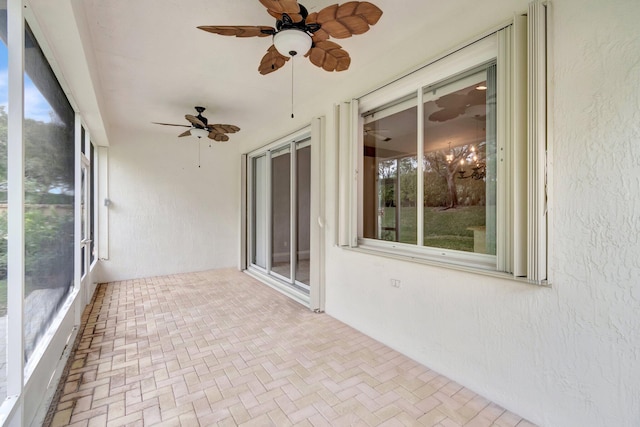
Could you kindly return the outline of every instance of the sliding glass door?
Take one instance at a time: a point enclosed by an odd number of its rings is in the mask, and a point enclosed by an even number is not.
[[[298,140],[291,140],[267,149],[260,151],[249,157],[249,236],[249,252],[250,266],[267,274],[281,283],[308,294],[309,290],[310,214],[310,177],[311,153],[310,138],[307,136]]]

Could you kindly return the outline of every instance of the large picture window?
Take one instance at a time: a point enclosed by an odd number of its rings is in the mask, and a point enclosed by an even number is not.
[[[530,49],[528,45],[544,46],[544,14],[534,14],[537,18],[518,16],[511,24],[453,51],[415,71],[361,97],[339,105],[340,191],[338,195],[339,221],[338,239],[341,245],[375,252],[382,255],[488,273],[508,274],[538,283],[546,281],[546,235],[547,229],[545,181],[546,126],[545,117],[546,89],[544,83],[545,49]]]
[[[416,97],[365,114],[363,121],[363,160],[364,166],[363,217],[364,237],[413,244],[430,247],[495,255],[496,180],[495,89],[495,64],[490,64],[462,77],[456,77],[447,82],[423,89],[422,104],[422,151],[418,146],[418,110]],[[422,192],[418,192],[418,182],[422,180]],[[419,177],[418,168],[423,172]]]

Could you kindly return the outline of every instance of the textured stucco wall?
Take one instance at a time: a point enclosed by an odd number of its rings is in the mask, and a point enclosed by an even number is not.
[[[542,426],[640,426],[640,29],[640,3],[636,0],[554,0],[550,25],[551,95],[550,127],[552,163],[549,190],[551,198],[550,269],[553,286],[545,288],[372,256],[327,245],[327,312]],[[335,200],[327,200],[329,231],[335,228]],[[328,165],[327,188],[335,188],[335,167]],[[399,288],[390,287],[389,278],[402,280]],[[333,242],[334,230],[327,237]]]
[[[640,426],[640,30],[638,26],[640,2],[634,0],[596,1],[556,1],[554,4],[554,101],[552,105],[554,162],[552,187],[555,207],[553,227],[553,256],[551,262],[558,302],[553,344],[559,349],[549,373],[560,404],[558,412],[572,412],[587,425]],[[565,401],[573,404],[568,409],[561,406]]]
[[[102,281],[108,281],[237,266],[239,241],[237,233],[239,226],[239,200],[240,184],[236,177],[240,176],[240,163],[236,147],[231,144],[214,143],[210,148],[208,142],[201,143],[200,166],[198,167],[198,144],[191,138],[178,138],[170,134],[151,138],[147,135],[123,135],[115,138],[109,150],[109,184],[111,204],[109,208],[109,259],[102,262]]]

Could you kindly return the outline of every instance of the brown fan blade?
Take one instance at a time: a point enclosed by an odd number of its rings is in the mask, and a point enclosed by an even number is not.
[[[208,136],[211,139],[221,142],[228,141],[229,139],[230,138],[226,135],[222,133],[217,133],[213,131],[211,131]]]
[[[300,6],[296,0],[259,0],[262,5],[267,8],[269,14],[276,19],[281,20],[282,18],[282,14],[285,13],[291,18],[294,23],[300,22],[304,19],[300,13]]]
[[[170,126],[187,127],[192,127],[188,125],[176,124],[166,123],[156,122],[151,122],[152,124],[156,124]]]
[[[204,123],[201,120],[194,116],[187,114],[189,115],[185,115],[185,118],[195,126],[200,128],[204,128],[206,127]]]
[[[274,45],[272,45],[262,59],[258,69],[261,75],[265,75],[274,71],[282,67],[290,58],[283,55],[278,52]]]
[[[348,69],[351,61],[349,54],[336,43],[326,40],[318,40],[320,41],[315,41],[307,56],[313,64],[327,71],[343,71]]]
[[[380,18],[383,12],[376,6],[368,2],[351,1],[340,5],[336,4],[326,7],[319,12],[315,12],[309,15],[306,20],[306,24],[316,23],[321,25],[321,29],[314,33],[314,39],[322,40],[326,40],[329,36],[340,39],[367,32],[371,26],[376,24]]]
[[[208,32],[226,36],[245,37],[268,37],[275,33],[275,28],[268,26],[198,26],[197,28]]]
[[[188,130],[184,132],[177,136],[180,137],[190,136],[191,134],[190,130]]]
[[[239,132],[240,128],[236,126],[227,124],[214,124],[208,126],[211,132],[222,133],[224,134],[229,133],[234,133]]]
[[[321,28],[319,29],[313,33],[312,37],[314,42],[319,41],[326,40],[330,37],[329,33],[328,33]],[[317,22],[318,16],[318,12],[314,12],[310,14],[309,15],[306,20],[306,24],[316,24],[321,25]]]

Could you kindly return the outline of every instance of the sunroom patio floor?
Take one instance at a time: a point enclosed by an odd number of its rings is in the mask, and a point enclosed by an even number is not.
[[[315,313],[234,268],[100,284],[94,299],[85,311],[77,346],[70,357],[67,376],[63,379],[44,426],[291,426],[472,426],[529,427],[533,424],[348,326],[324,313]]]

